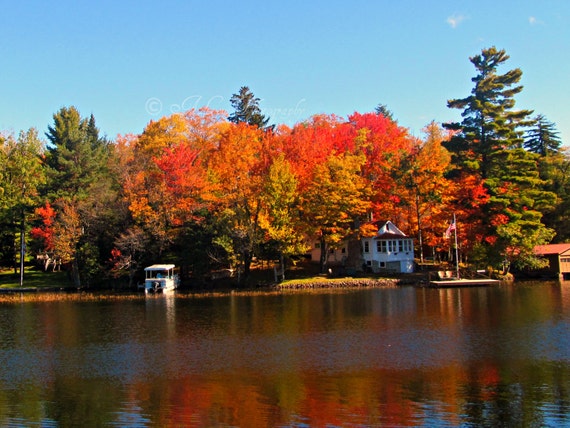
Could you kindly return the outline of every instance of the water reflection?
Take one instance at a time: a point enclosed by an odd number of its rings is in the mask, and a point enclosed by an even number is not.
[[[401,426],[435,425],[440,426],[557,426],[570,424],[570,284],[548,283],[453,290],[402,288],[355,291],[195,298],[181,294],[105,302],[55,302],[0,305],[0,424],[155,426],[307,426],[376,425]]]

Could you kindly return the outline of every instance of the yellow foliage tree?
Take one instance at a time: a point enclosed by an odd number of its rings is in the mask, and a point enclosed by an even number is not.
[[[309,236],[316,236],[320,241],[320,268],[323,273],[327,264],[328,253],[330,249],[334,249],[352,234],[356,232],[354,226],[355,220],[365,215],[370,206],[368,182],[361,175],[366,159],[363,155],[356,155],[345,152],[345,153],[330,155],[326,162],[316,166],[312,182],[301,197],[301,211]]]

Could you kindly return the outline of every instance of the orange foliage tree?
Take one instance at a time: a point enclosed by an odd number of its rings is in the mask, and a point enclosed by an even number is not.
[[[364,154],[366,161],[363,167],[362,174],[370,183],[372,204],[372,211],[375,217],[395,221],[402,229],[409,229],[404,223],[406,216],[402,214],[400,203],[403,197],[399,193],[392,173],[399,169],[402,161],[412,150],[414,145],[414,140],[405,128],[398,126],[396,122],[382,114],[370,113],[354,113],[347,119],[352,129],[352,142],[354,149]]]
[[[183,114],[177,114],[150,122],[141,135],[133,141],[123,141],[119,147],[123,150],[123,190],[135,223],[140,225],[151,237],[156,246],[157,255],[161,254],[163,249],[174,240],[178,228],[186,223],[197,219],[197,213],[206,203],[203,197],[207,187],[206,172],[203,158],[207,158],[208,154],[217,144],[218,134],[224,115],[220,112],[204,108],[199,110],[191,110]]]
[[[442,228],[446,227],[449,215],[448,209],[453,193],[453,183],[444,176],[450,167],[451,156],[441,144],[447,136],[437,123],[432,122],[423,130],[426,136],[425,141],[417,141],[411,152],[403,158],[401,169],[395,170],[393,176],[397,177],[395,184],[400,200],[400,205],[406,214],[408,228],[417,235],[420,261],[424,261],[424,244],[428,244],[433,250],[442,246]]]
[[[245,283],[249,275],[251,263],[257,247],[264,237],[259,222],[259,218],[262,205],[263,175],[268,167],[268,160],[264,153],[264,140],[266,133],[258,127],[243,122],[235,124],[225,123],[217,145],[210,154],[208,160],[208,174],[209,186],[208,197],[217,222],[217,235],[214,242],[225,249],[233,263],[240,265],[243,270],[243,276],[239,278]]]
[[[284,154],[280,153],[273,160],[265,177],[263,186],[262,209],[260,213],[260,225],[264,229],[270,245],[274,247],[280,259],[281,269],[281,276],[284,280],[285,272],[285,258],[304,253],[309,250],[299,217],[299,204],[298,181],[293,173],[289,162],[285,159]]]
[[[174,115],[150,123],[140,136],[121,137],[117,142],[117,157],[121,165],[124,195],[136,226],[140,226],[156,245],[155,254],[168,247],[187,224],[200,225],[204,215],[208,217],[208,231],[211,248],[223,252],[229,267],[239,267],[245,281],[248,277],[253,257],[270,248],[283,257],[307,251],[306,242],[318,236],[322,241],[323,256],[322,265],[326,265],[326,252],[355,233],[355,223],[370,216],[392,220],[408,233],[420,236],[420,257],[425,245],[434,248],[444,248],[446,244],[442,237],[451,208],[461,217],[467,218],[484,200],[483,188],[468,179],[457,189],[446,176],[451,157],[440,143],[447,137],[435,122],[427,126],[425,141],[420,141],[389,117],[374,113],[353,113],[346,120],[333,115],[316,115],[290,128],[284,125],[265,130],[244,122],[228,123],[224,112],[202,109]],[[475,233],[465,227],[462,240],[467,240]]]
[[[480,176],[467,172],[462,172],[452,180],[455,190],[453,199],[450,205],[450,213],[455,212],[457,219],[457,232],[459,249],[463,255],[472,253],[474,247],[483,242],[487,239],[485,219],[486,215],[484,207],[489,201],[490,196]]]
[[[356,232],[354,226],[355,220],[364,216],[370,207],[368,184],[361,174],[365,160],[364,156],[347,153],[338,154],[332,153],[325,163],[316,166],[313,176],[313,180],[301,196],[301,212],[307,227],[308,236],[317,237],[320,242],[320,268],[323,273],[327,263],[329,250],[334,249]]]
[[[309,119],[294,126],[287,135],[282,138],[282,150],[291,166],[293,172],[299,181],[300,190],[304,188],[312,181],[314,170],[316,166],[325,162],[333,150],[338,149],[341,145],[338,141],[339,129],[344,126],[343,121],[338,116],[316,115]]]

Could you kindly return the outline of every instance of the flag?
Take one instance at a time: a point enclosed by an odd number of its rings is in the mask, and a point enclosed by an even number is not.
[[[448,227],[445,233],[445,237],[448,238],[450,238],[451,234],[451,232],[456,230],[456,227],[455,220],[453,220]]]

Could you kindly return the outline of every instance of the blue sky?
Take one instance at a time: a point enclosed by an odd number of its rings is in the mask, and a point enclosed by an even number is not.
[[[475,69],[468,59],[490,46],[505,49],[511,58],[499,72],[518,67],[522,69],[524,91],[516,97],[518,108],[533,109],[555,123],[566,146],[570,139],[570,0],[468,1],[446,0],[310,1],[160,1],[18,1],[0,0],[0,131],[15,132],[35,126],[43,136],[54,115],[62,106],[76,106],[84,117],[93,113],[103,134],[113,139],[117,134],[140,133],[149,121],[177,111],[206,105],[216,109],[232,110],[228,99],[243,86],[248,86],[261,101],[262,110],[275,123],[295,124],[319,112],[346,116],[355,111],[366,113],[382,102],[392,111],[399,124],[421,137],[421,129],[432,120],[442,122],[459,119],[460,112],[446,108],[447,99],[469,96]]]

